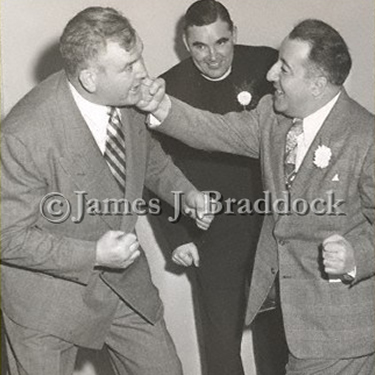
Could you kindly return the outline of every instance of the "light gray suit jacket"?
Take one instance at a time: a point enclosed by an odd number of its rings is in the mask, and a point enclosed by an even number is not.
[[[124,271],[94,270],[96,258],[96,242],[107,230],[121,230],[127,233],[133,232],[137,217],[133,212],[127,215],[86,215],[81,223],[75,223],[69,218],[61,224],[51,223],[42,217],[39,206],[42,199],[47,193],[60,192],[72,205],[72,217],[77,215],[77,197],[75,191],[86,191],[86,201],[124,198],[72,96],[64,73],[59,71],[34,89],[18,103],[2,124],[1,165],[2,200],[1,205],[1,265],[2,309],[7,316],[18,324],[52,334],[79,345],[96,348],[101,347],[120,297],[128,303],[146,319],[152,323],[158,320],[162,314],[162,306],[157,290],[152,283],[148,265],[144,254]],[[189,191],[193,187],[165,155],[158,144],[149,135],[144,125],[144,116],[132,109],[123,109],[122,118],[126,140],[127,172],[125,199],[131,203],[142,196],[144,184],[166,200],[172,202],[171,190]]]
[[[300,358],[343,358],[363,355],[374,351],[375,313],[375,294],[374,281],[375,265],[374,242],[374,116],[350,98],[344,90],[318,133],[306,155],[293,184],[290,194],[291,202],[300,199],[310,203],[318,197],[327,202],[327,193],[333,192],[335,199],[345,200],[339,207],[345,215],[318,215],[311,212],[302,216],[294,212],[284,216],[275,212],[266,216],[258,245],[249,298],[247,316],[248,324],[252,321],[265,299],[277,274],[279,278],[282,313],[288,346],[292,354]],[[268,96],[262,100],[255,111],[221,116],[197,110],[172,98],[172,112],[158,129],[185,142],[191,146],[208,150],[229,152],[254,157],[260,156],[265,189],[274,200],[283,197],[286,190],[283,165],[286,134],[291,125],[291,120],[273,112],[272,97]],[[354,248],[357,271],[355,281],[350,285],[329,282],[323,269],[321,247],[322,241],[333,233],[337,233],[345,237]],[[331,148],[332,156],[327,168],[319,168],[314,163],[314,155],[319,144]]]

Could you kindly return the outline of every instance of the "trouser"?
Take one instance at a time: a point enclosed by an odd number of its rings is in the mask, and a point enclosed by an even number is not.
[[[258,313],[251,326],[252,331],[254,354],[257,375],[285,375],[286,371],[285,368],[288,358],[288,349],[285,336],[281,311],[280,307],[278,305],[275,309]]]
[[[241,344],[244,325],[245,312],[248,292],[248,279],[249,271],[238,272],[235,277],[232,272],[232,278],[227,278],[228,274],[223,273],[219,276],[227,282],[219,282],[215,285],[213,277],[209,278],[204,273],[204,268],[196,271],[196,282],[194,288],[199,306],[199,311],[203,336],[204,351],[205,367],[208,375],[244,375],[244,371],[241,358]],[[259,314],[252,325],[254,353],[257,375],[284,375],[288,356],[288,351],[285,338],[281,313],[279,308]]]
[[[196,297],[199,304],[199,314],[201,321],[203,349],[203,353],[207,375],[243,375],[244,373],[240,353],[246,303],[246,297],[245,284],[241,287],[213,288],[203,285],[198,277],[196,288],[197,293]]]
[[[113,368],[116,375],[182,375],[181,364],[177,356],[175,347],[167,330],[163,318],[153,325],[146,321],[124,303],[120,301],[119,306],[105,341]],[[12,321],[4,313],[4,320],[6,332],[6,344],[9,367],[9,375],[72,375],[78,347],[61,339],[42,332],[20,326]]]

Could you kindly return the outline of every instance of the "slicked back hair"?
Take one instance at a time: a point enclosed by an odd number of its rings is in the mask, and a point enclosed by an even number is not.
[[[352,63],[351,57],[347,45],[339,33],[332,27],[321,20],[313,19],[307,19],[298,24],[287,37],[292,40],[298,40],[306,42],[310,45],[309,61],[313,69],[317,70],[333,85],[341,86],[345,81],[350,71]]]

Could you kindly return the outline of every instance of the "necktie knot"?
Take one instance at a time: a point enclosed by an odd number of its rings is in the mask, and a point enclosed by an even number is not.
[[[121,127],[121,122],[119,114],[116,107],[110,107],[109,112],[108,110],[109,119],[109,123],[113,123],[111,124],[116,127]]]
[[[301,119],[296,119],[291,127],[288,132],[286,138],[286,153],[288,153],[296,147],[297,143],[297,139],[299,135],[303,133],[303,120]]]

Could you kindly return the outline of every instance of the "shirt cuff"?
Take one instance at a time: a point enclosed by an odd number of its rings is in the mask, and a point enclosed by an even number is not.
[[[162,122],[157,119],[153,114],[148,114],[146,120],[147,126],[151,129],[155,128],[161,125]]]
[[[356,277],[356,270],[357,272],[356,265],[353,270],[347,273],[347,275],[348,275],[354,278]]]

